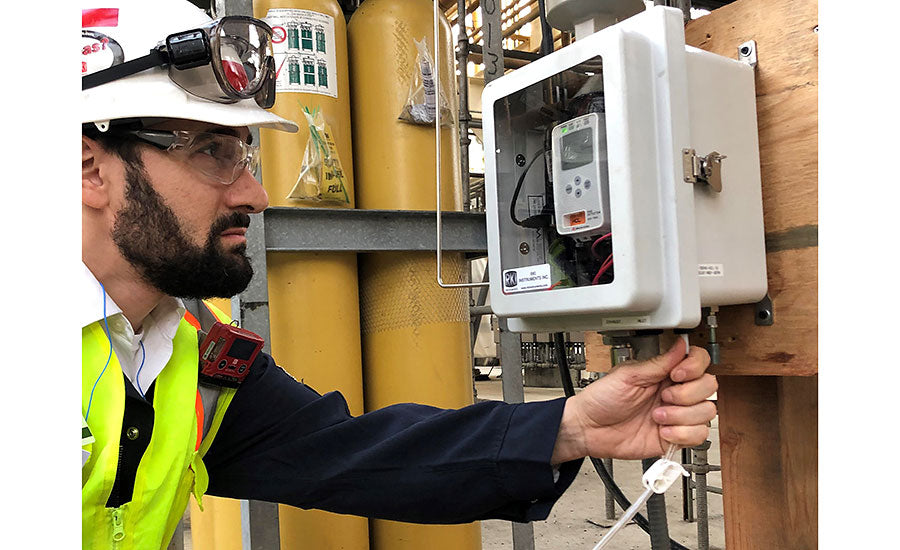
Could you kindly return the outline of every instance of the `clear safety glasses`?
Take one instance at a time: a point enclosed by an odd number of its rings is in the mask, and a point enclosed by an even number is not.
[[[122,130],[119,134],[132,137],[155,146],[170,153],[205,175],[221,183],[229,185],[235,182],[243,173],[245,169],[254,172],[259,165],[259,147],[247,143],[238,137],[222,134],[177,130],[173,131],[155,130]]]
[[[86,90],[154,67],[167,66],[169,78],[186,91],[198,97],[221,103],[232,103],[252,97],[260,107],[267,109],[274,105],[276,72],[271,43],[272,29],[263,21],[247,16],[227,16],[210,22],[199,28],[170,35],[147,55],[82,77],[82,89]]]

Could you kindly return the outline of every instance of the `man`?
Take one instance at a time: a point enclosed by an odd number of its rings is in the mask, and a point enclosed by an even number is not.
[[[422,523],[453,523],[492,518],[526,521],[545,518],[554,502],[572,482],[584,456],[634,459],[662,454],[670,443],[687,446],[703,442],[716,407],[705,400],[717,389],[714,377],[704,373],[710,359],[704,350],[679,344],[653,360],[619,368],[570,399],[515,405],[489,401],[454,411],[412,404],[393,406],[353,418],[339,393],[320,394],[289,377],[267,354],[259,354],[239,388],[198,386],[198,326],[178,298],[228,297],[243,291],[253,274],[244,252],[249,215],[264,210],[268,196],[251,174],[258,152],[250,140],[250,127],[266,126],[294,132],[297,126],[261,109],[272,105],[274,66],[266,54],[266,26],[248,18],[213,22],[186,2],[171,0],[146,6],[125,2],[121,8],[84,10],[84,58],[106,55],[106,61],[83,64],[82,138],[83,254],[84,269],[82,411],[86,423],[82,476],[83,548],[165,548],[191,493],[265,500],[344,513]],[[146,54],[171,33],[201,28],[170,40],[165,51]],[[230,55],[244,64],[219,63]]]

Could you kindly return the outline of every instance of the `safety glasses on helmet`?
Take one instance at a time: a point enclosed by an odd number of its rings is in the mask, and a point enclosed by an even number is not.
[[[82,89],[86,90],[154,67],[167,66],[169,79],[192,95],[220,103],[232,103],[252,97],[260,107],[267,109],[274,105],[276,72],[271,43],[272,29],[263,21],[247,16],[227,16],[212,21],[202,27],[170,35],[147,55],[82,77]]]
[[[221,183],[229,185],[235,182],[247,168],[252,173],[257,169],[259,161],[259,147],[247,143],[238,137],[225,134],[179,130],[172,131],[142,129],[138,130],[114,130],[118,135],[129,136],[162,149],[174,155],[205,175]]]

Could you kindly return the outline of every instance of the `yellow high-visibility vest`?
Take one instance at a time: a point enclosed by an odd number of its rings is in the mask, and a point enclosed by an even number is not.
[[[125,399],[124,374],[113,350],[110,358],[110,343],[101,320],[82,328],[82,415],[86,415],[89,399],[91,404],[87,424],[95,441],[82,447],[91,454],[82,469],[82,549],[153,550],[166,548],[186,508],[191,492],[202,507],[202,496],[208,487],[208,476],[202,459],[212,442],[235,392],[229,388],[222,388],[217,399],[213,421],[206,436],[202,436],[204,408],[198,386],[198,338],[199,322],[188,312],[178,326],[173,342],[172,356],[157,378],[153,394],[154,420],[151,439],[136,472],[132,500],[116,508],[106,508],[116,476]],[[230,319],[214,306],[204,302],[220,322],[229,323]]]

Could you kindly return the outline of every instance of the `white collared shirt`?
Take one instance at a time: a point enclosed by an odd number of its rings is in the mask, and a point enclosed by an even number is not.
[[[79,312],[82,316],[82,328],[96,321],[101,321],[101,326],[106,332],[106,327],[103,321],[105,300],[106,318],[113,349],[126,377],[143,396],[172,356],[174,335],[185,310],[182,300],[165,296],[143,321],[141,333],[135,334],[132,326],[119,307],[105,292],[91,271],[82,263],[83,273],[76,293],[81,299]]]

